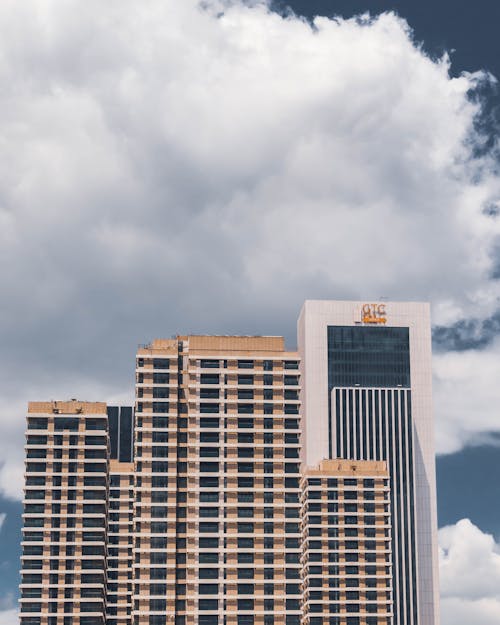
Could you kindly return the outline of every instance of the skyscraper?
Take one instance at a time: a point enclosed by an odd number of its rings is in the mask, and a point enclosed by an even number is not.
[[[329,458],[387,461],[391,488],[394,610],[394,622],[398,625],[435,625],[439,622],[438,607],[437,534],[434,441],[431,389],[431,345],[429,305],[419,303],[375,303],[320,301],[306,301],[297,324],[302,380],[302,459],[307,467]]]
[[[282,337],[236,337],[180,336],[172,340],[155,340],[137,353],[135,563],[134,622],[138,625],[166,625],[166,614],[177,625],[191,624],[208,625],[298,625],[300,620],[299,435],[299,382],[297,353],[285,351]]]
[[[105,625],[107,566],[106,560],[109,464],[109,442],[106,403],[69,402],[31,402],[28,409],[26,449],[25,498],[23,521],[21,588],[21,625]]]
[[[187,336],[155,340],[137,350],[135,410],[93,402],[30,402],[28,411],[21,603],[21,625],[399,625],[437,625],[435,585],[435,497],[430,388],[429,318],[425,304],[360,305],[355,303],[306,302],[299,323],[299,352],[285,349],[283,337]]]

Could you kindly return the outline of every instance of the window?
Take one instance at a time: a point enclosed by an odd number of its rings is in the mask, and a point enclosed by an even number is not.
[[[220,394],[218,388],[203,388],[201,389],[200,390],[200,398],[205,399],[219,399]]]
[[[238,360],[238,368],[241,369],[250,369],[254,368],[254,361],[252,360]]]
[[[200,450],[200,457],[206,458],[207,457],[218,458],[219,456],[219,448],[217,447],[201,447]]]
[[[199,532],[202,533],[217,533],[219,530],[219,524],[215,522],[200,522],[199,525]]]
[[[199,599],[198,606],[199,610],[204,611],[217,611],[218,609],[218,600],[216,599]]]
[[[219,470],[219,466],[218,462],[200,462],[200,472],[218,472]]]
[[[201,491],[199,495],[200,499],[200,502],[218,502],[219,500],[219,493],[210,491],[209,492]]]
[[[245,533],[253,533],[254,531],[254,524],[252,523],[248,523],[238,522],[237,526],[238,528],[238,533],[242,534]]]
[[[154,429],[167,429],[168,427],[168,417],[158,417],[154,416],[152,421],[154,422],[152,424]]]
[[[153,384],[169,384],[169,374],[167,373],[155,373],[157,372],[153,373]]]
[[[254,465],[253,462],[238,462],[238,472],[241,473],[253,473],[254,469]],[[200,471],[201,469],[201,464],[203,463],[200,463]]]
[[[253,563],[254,561],[254,553],[250,552],[246,553],[247,552],[239,552],[238,555],[238,563]]]
[[[254,477],[238,476],[238,488],[241,489],[246,489],[244,488],[252,489],[254,486]]]
[[[211,373],[209,374],[201,374],[200,377],[200,385],[219,385],[220,381],[220,377],[219,374],[215,374]]]
[[[200,428],[204,428],[217,429],[219,428],[219,418],[201,418],[200,421]]]
[[[70,417],[54,417],[54,430],[57,431],[69,430],[72,431],[78,431],[79,419]]]
[[[163,398],[161,399],[169,398],[169,388],[161,387],[153,387],[153,398]],[[138,388],[139,392],[143,390]]]
[[[163,358],[154,358],[153,361],[153,368],[156,369],[168,369],[170,364],[170,363],[169,359]]]
[[[202,549],[217,549],[219,544],[218,538],[214,537],[215,538],[200,537],[199,540],[199,548]]]
[[[251,402],[251,404],[243,404],[239,403],[237,407],[237,410],[238,414],[252,414],[254,411],[254,406]]]
[[[218,413],[219,411],[219,404],[217,403],[207,403],[201,402],[200,405],[200,413],[205,414],[209,414]]]
[[[200,442],[205,443],[218,443],[219,441],[219,433],[217,432],[201,432],[200,435]]]
[[[254,393],[253,389],[238,389],[238,399],[243,400],[250,399],[254,399]]]
[[[33,430],[46,430],[48,427],[48,420],[47,418],[39,417],[30,417],[28,420],[28,429]]]
[[[254,448],[252,447],[239,447],[238,450],[238,457],[241,458],[253,458],[254,456]]]
[[[220,366],[220,361],[215,359],[201,359],[200,363],[200,367],[203,368],[219,368]]]
[[[199,594],[202,595],[214,595],[218,594],[218,584],[201,584],[200,582],[199,587]]]
[[[218,616],[216,615],[210,615],[204,614],[199,616],[198,621],[199,625],[218,625]]]
[[[238,385],[253,385],[254,383],[254,376],[252,375],[238,375]]]
[[[251,492],[245,492],[239,491],[238,494],[238,503],[253,503],[254,501],[254,493],[250,491]]]
[[[199,562],[205,564],[209,563],[210,564],[217,564],[218,562],[218,553],[208,552],[203,552],[199,553]]]
[[[203,488],[218,488],[219,484],[219,480],[218,477],[206,476],[200,476],[200,487]]]

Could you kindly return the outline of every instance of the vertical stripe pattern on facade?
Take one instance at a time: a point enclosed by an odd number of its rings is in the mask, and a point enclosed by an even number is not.
[[[416,533],[414,513],[415,508],[414,487],[413,428],[411,414],[411,391],[407,389],[367,388],[354,387],[350,388],[333,388],[332,393],[332,446],[337,457],[355,460],[379,460],[387,462],[391,481],[391,504],[393,512],[393,543],[395,610],[396,622],[408,625],[417,625],[418,619],[416,560]]]

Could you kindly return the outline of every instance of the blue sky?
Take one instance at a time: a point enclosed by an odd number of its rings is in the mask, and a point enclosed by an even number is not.
[[[301,1],[271,5],[259,1],[183,0],[120,1],[103,4],[95,0],[33,0],[27,3],[6,0],[0,4],[1,151],[0,202],[1,313],[0,438],[0,572],[0,625],[13,622],[17,581],[24,416],[27,401],[70,397],[124,403],[132,402],[135,346],[156,337],[186,332],[280,334],[294,347],[296,318],[304,298],[430,300],[434,326],[434,380],[443,608],[443,625],[498,625],[500,618],[500,499],[495,476],[500,459],[500,218],[498,140],[500,56],[498,32],[500,6],[494,1],[393,2]]]

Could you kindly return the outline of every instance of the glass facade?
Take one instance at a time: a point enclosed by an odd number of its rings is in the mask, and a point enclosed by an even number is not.
[[[133,407],[128,407],[108,406],[107,408],[110,445],[110,459],[116,459],[122,462],[132,462],[134,457],[133,452],[133,434],[134,428],[133,411]]]
[[[334,387],[352,387],[356,386],[385,388],[394,387],[410,388],[410,368],[409,329],[404,327],[332,326],[328,326],[328,369],[329,391]]]
[[[410,364],[409,327],[327,326],[330,457],[358,460],[382,460],[387,462],[391,481],[391,503],[394,515],[393,522],[394,529],[392,550],[394,555],[393,584],[396,601],[394,607],[395,622],[418,623],[416,576],[416,542],[414,477],[411,468],[414,464]]]

